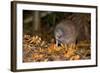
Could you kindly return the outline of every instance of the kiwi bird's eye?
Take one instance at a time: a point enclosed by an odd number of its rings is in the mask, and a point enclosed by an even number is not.
[[[61,38],[62,36],[63,35],[59,35],[58,38]]]
[[[57,38],[61,38],[62,35],[58,33],[56,35]]]

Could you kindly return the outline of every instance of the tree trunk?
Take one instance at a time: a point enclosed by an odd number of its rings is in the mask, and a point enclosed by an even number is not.
[[[32,27],[33,25],[33,33],[36,32],[38,32],[40,29],[40,12],[39,11],[35,11],[34,13],[33,11],[33,19],[32,17],[33,21],[32,23],[33,23]]]

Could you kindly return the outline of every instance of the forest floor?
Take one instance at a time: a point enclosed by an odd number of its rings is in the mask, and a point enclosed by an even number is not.
[[[56,46],[56,43],[55,43],[53,38],[52,38],[50,43],[49,43],[41,38],[42,37],[36,36],[24,35],[23,38],[23,62],[41,62],[56,61],[62,61],[77,60],[81,60],[90,59],[91,57],[90,43],[91,42],[86,40],[82,41],[81,41],[77,44],[61,44],[60,46]]]

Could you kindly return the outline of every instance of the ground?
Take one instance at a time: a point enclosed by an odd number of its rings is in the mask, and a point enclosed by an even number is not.
[[[62,44],[59,46],[58,47],[54,41],[54,38],[52,38],[50,43],[49,43],[46,41],[42,40],[42,38],[36,35],[35,36],[25,35],[24,34],[23,43],[23,62],[41,62],[56,61],[63,61],[76,60],[80,60],[89,59],[91,58],[90,47],[90,42],[86,40],[82,41],[81,41],[77,44]]]

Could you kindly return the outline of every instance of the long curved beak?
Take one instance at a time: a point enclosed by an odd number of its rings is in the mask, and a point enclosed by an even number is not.
[[[56,40],[56,46],[62,45],[60,44],[63,43],[59,40]]]

